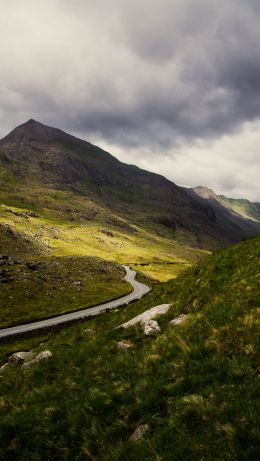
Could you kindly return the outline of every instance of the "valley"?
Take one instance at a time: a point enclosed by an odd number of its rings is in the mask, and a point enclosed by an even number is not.
[[[258,456],[257,402],[256,396],[259,379],[259,344],[258,340],[260,288],[260,231],[259,204],[219,196],[205,186],[187,190],[160,176],[120,162],[110,154],[87,142],[30,119],[0,141],[0,330],[86,309],[96,315],[105,302],[114,308],[91,317],[54,329],[30,332],[22,337],[0,339],[0,457],[5,461],[63,461],[160,461],[211,461],[255,460]],[[158,306],[168,306],[164,313],[151,320],[151,325],[138,323],[128,328],[119,327],[139,315]],[[119,298],[130,300],[136,293],[132,270],[137,272],[137,286],[145,287],[143,299],[134,299],[125,307]],[[124,265],[130,266],[126,279]]]

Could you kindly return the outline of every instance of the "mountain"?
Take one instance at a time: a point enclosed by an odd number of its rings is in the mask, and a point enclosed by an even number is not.
[[[206,187],[200,186],[191,189],[194,193],[200,197],[206,199],[213,204],[217,202],[219,204],[225,208],[247,219],[255,221],[260,222],[260,203],[255,203],[250,201],[246,199],[239,199],[229,198],[223,195],[218,195],[212,190]]]
[[[227,207],[232,210],[236,213],[248,219],[250,219],[254,221],[260,222],[260,203],[255,203],[250,201],[246,199],[235,199],[226,197],[223,195],[219,195],[219,200],[223,202],[222,203],[226,204]]]
[[[239,240],[244,232],[247,236],[253,236],[260,232],[260,211],[259,204],[255,204],[245,199],[236,199],[228,198],[223,195],[217,195],[213,190],[203,186],[198,186],[194,188],[186,189],[190,196],[197,200],[202,206],[209,206],[214,210],[216,227],[222,232],[226,232],[230,235],[233,235],[234,239]]]
[[[49,127],[31,119],[15,129],[0,141],[0,199],[4,205],[32,211],[40,218],[51,219],[55,229],[64,222],[85,225],[91,223],[105,226],[105,231],[121,230],[128,235],[134,235],[141,229],[155,236],[175,240],[176,245],[182,243],[195,247],[210,248],[235,242],[258,233],[260,226],[228,210],[219,219],[218,211],[211,201],[198,199],[188,191],[159,175],[145,171],[135,166],[124,164],[105,151],[85,141],[76,138],[58,129]],[[32,221],[31,217],[27,223],[29,227]],[[12,213],[19,213],[16,208]],[[47,238],[52,239],[50,232]]]

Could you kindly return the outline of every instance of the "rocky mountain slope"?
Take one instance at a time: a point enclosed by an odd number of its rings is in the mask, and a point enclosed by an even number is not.
[[[227,214],[222,216],[221,226],[216,217],[216,211],[212,204],[196,200],[187,191],[161,176],[140,169],[134,166],[124,164],[105,151],[87,142],[78,139],[55,128],[48,127],[34,120],[30,120],[18,127],[0,141],[0,182],[2,203],[23,207],[36,211],[42,215],[52,215],[59,219],[66,219],[87,222],[105,222],[107,226],[115,226],[123,228],[128,232],[135,232],[135,226],[141,226],[165,236],[173,238],[178,232],[181,239],[186,238],[195,246],[208,247],[233,242],[255,234],[260,230],[245,219],[242,226],[238,216],[232,216],[232,227],[229,223],[231,217]]]
[[[217,202],[219,204],[223,207],[233,212],[238,215],[242,216],[244,218],[252,220],[260,223],[260,203],[255,203],[250,201],[246,199],[236,199],[227,197],[223,195],[218,195],[212,190],[204,186],[199,186],[191,189],[196,195],[207,200],[213,204]]]
[[[218,228],[220,232],[225,232],[230,235],[233,235],[233,238],[239,240],[243,234],[247,236],[252,236],[260,232],[260,219],[259,204],[250,202],[250,201],[243,199],[236,199],[228,198],[222,195],[218,195],[212,190],[203,186],[199,186],[194,188],[186,189],[190,196],[199,202],[203,206],[210,206],[212,210],[214,210],[216,228]]]

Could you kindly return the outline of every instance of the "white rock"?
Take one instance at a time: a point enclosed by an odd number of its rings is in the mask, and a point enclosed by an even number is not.
[[[48,350],[45,350],[41,352],[36,356],[36,358],[38,361],[44,359],[46,359],[52,357],[52,353]]]
[[[133,347],[133,343],[132,345],[131,341],[125,340],[123,340],[117,343],[117,348],[120,349],[127,349]]]
[[[156,335],[160,333],[161,331],[160,327],[157,321],[151,320],[147,320],[149,321],[143,321],[141,324],[142,329],[145,335],[149,336],[152,335]]]
[[[36,363],[40,362],[41,360],[45,360],[51,357],[52,357],[52,353],[48,350],[46,350],[41,352],[35,357],[35,358],[30,361],[26,362],[22,365],[22,369],[26,369],[29,368]]]
[[[8,362],[9,365],[15,365],[22,364],[26,362],[31,361],[36,355],[36,354],[32,352],[28,352],[20,351],[22,352],[18,352],[14,353],[9,357]]]
[[[145,433],[149,430],[149,426],[146,424],[145,424],[136,428],[136,429],[130,438],[130,440],[135,441],[139,441],[144,438]]]
[[[151,308],[139,315],[124,323],[118,327],[116,328],[127,328],[136,324],[144,321],[148,321],[158,316],[165,314],[169,310],[170,306],[170,304],[163,304]]]
[[[186,314],[180,314],[179,316],[169,322],[170,325],[178,325],[185,321],[189,316]]]

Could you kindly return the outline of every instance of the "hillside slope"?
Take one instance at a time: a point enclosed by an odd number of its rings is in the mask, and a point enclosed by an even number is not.
[[[188,238],[195,246],[214,247],[215,241],[219,244],[234,242],[259,232],[245,222],[243,228],[234,217],[232,229],[225,225],[227,220],[225,216],[223,226],[216,225],[215,210],[208,204],[200,203],[192,197],[183,189],[159,175],[142,170],[134,166],[124,164],[103,150],[87,142],[80,140],[57,129],[45,126],[33,120],[29,121],[15,129],[0,142],[0,173],[1,201],[6,204],[27,207],[35,211],[63,219],[73,219],[79,221],[101,221],[108,225],[125,226],[130,232],[134,230],[133,226],[137,225],[173,238],[176,234],[183,238]]]
[[[231,461],[235,460],[254,461],[259,458],[259,446],[257,390],[259,385],[259,345],[258,341],[260,288],[260,237],[241,243],[207,258],[175,280],[159,285],[144,299],[118,311],[73,326],[53,335],[17,341],[1,346],[0,353],[3,363],[11,352],[33,348],[37,351],[48,348],[53,354],[52,358],[21,373],[20,368],[10,367],[1,376],[0,459],[26,461],[37,454],[37,461],[59,460],[134,461],[200,461]],[[167,314],[158,319],[162,332],[156,337],[144,337],[139,325],[126,330],[113,328],[147,309],[164,302],[173,303]],[[138,442],[130,439],[135,430],[142,425],[148,425],[148,430]],[[185,322],[177,326],[169,326],[169,320],[182,313],[190,315]],[[123,339],[132,341],[132,348],[119,350],[116,343]]]

